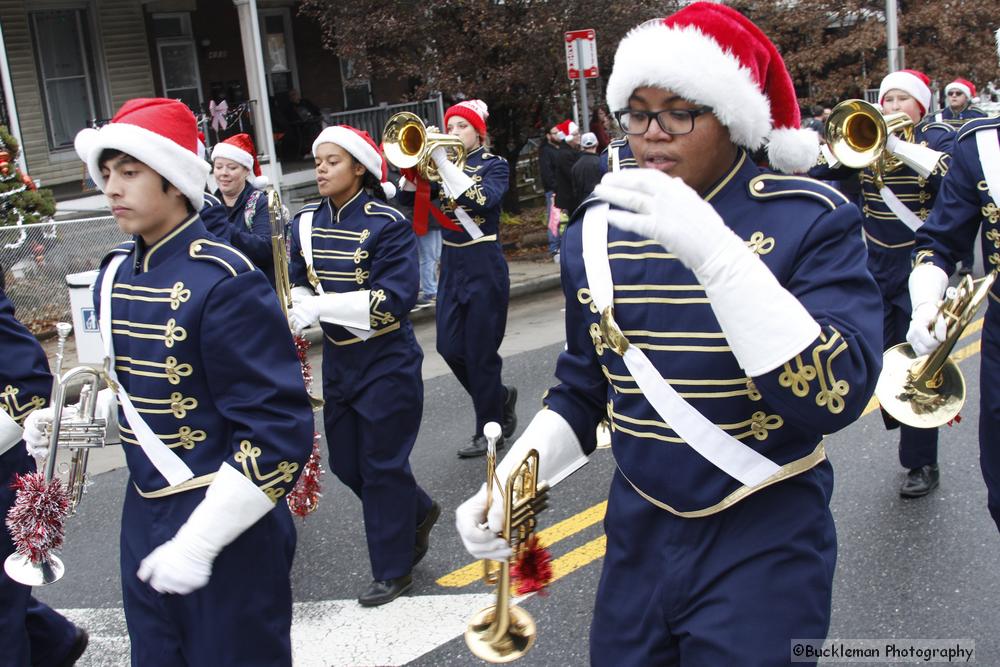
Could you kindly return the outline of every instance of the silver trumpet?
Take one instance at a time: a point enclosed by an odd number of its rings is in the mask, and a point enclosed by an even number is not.
[[[103,376],[99,370],[86,366],[78,366],[61,375],[64,346],[72,327],[66,323],[58,323],[57,328],[59,339],[54,374],[54,383],[51,401],[54,411],[51,427],[44,429],[49,441],[49,451],[44,472],[46,481],[51,481],[56,474],[56,462],[59,449],[70,449],[72,454],[68,469],[67,494],[70,499],[70,514],[74,513],[85,491],[87,462],[90,449],[104,446],[107,420],[95,416],[98,390]],[[66,570],[60,558],[54,554],[37,564],[15,552],[5,560],[4,569],[11,578],[25,585],[36,586],[51,584],[61,579]],[[69,387],[82,385],[78,410],[75,416],[69,417],[65,411]]]

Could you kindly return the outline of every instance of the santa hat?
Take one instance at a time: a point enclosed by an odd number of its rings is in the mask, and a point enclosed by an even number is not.
[[[489,116],[488,107],[484,101],[476,99],[460,102],[448,108],[444,116],[444,122],[447,127],[448,120],[453,116],[458,116],[463,118],[469,122],[476,130],[480,137],[484,137],[487,133],[486,126],[486,121]]]
[[[880,85],[878,99],[880,105],[886,94],[891,90],[900,90],[908,94],[916,100],[920,106],[922,116],[930,107],[932,95],[930,88],[930,79],[922,72],[910,69],[903,69],[889,74],[883,79]]]
[[[181,191],[197,211],[202,208],[205,183],[210,170],[209,165],[197,155],[197,127],[194,115],[186,105],[176,100],[160,98],[140,98],[127,101],[109,122],[99,129],[85,128],[76,135],[74,146],[79,157],[86,163],[91,178],[103,193],[106,184],[98,162],[101,154],[108,149],[120,151],[144,163]]]
[[[216,144],[212,151],[212,163],[219,157],[232,161],[249,169],[252,176],[246,181],[259,190],[267,187],[268,178],[260,173],[260,165],[257,161],[257,152],[253,146],[253,140],[245,131],[239,134],[235,134],[227,139]]]
[[[312,145],[312,153],[315,157],[319,145],[326,143],[332,143],[338,145],[350,154],[370,172],[378,178],[385,196],[390,199],[396,195],[396,187],[387,180],[387,164],[381,151],[366,131],[359,130],[347,125],[338,125],[325,128],[314,141]]]
[[[559,140],[570,140],[579,133],[579,127],[575,122],[569,119],[567,119],[556,126],[559,131],[558,135]]]
[[[787,172],[804,172],[815,164],[819,153],[818,134],[800,127],[800,114],[792,80],[777,49],[758,27],[740,13],[724,5],[706,2],[695,2],[666,18],[648,21],[630,31],[619,44],[607,88],[607,99],[611,109],[625,109],[635,89],[647,86],[667,89],[692,102],[710,106],[719,122],[728,128],[733,143],[753,150],[767,142],[770,162],[777,169]]]
[[[963,93],[972,102],[976,102],[976,89],[974,84],[969,80],[961,78],[957,78],[946,86],[944,91],[946,95],[952,90],[957,90]]]

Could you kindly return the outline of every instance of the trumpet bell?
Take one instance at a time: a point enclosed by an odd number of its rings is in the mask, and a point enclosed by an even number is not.
[[[485,661],[497,664],[515,661],[529,651],[535,642],[537,631],[535,622],[531,615],[521,607],[513,606],[509,608],[509,624],[506,632],[499,637],[494,636],[496,632],[496,606],[492,605],[481,610],[471,619],[464,636],[466,643],[473,654]]]
[[[421,119],[411,112],[399,112],[390,118],[383,131],[383,149],[387,160],[399,169],[415,167],[420,161],[424,146],[426,142],[426,129]]]
[[[876,385],[875,394],[881,405],[893,418],[906,425],[918,428],[935,428],[950,422],[960,411],[966,399],[966,387],[964,378],[957,364],[948,358],[938,372],[921,387],[915,381],[914,370],[924,359],[916,355],[909,343],[902,343],[887,350],[883,357],[883,368]]]
[[[825,126],[825,137],[830,150],[842,165],[856,169],[862,169],[879,159],[887,157],[885,151],[889,134],[901,133],[908,139],[912,124],[907,114],[899,113],[884,115],[879,108],[872,104],[860,99],[844,100],[835,106]],[[899,163],[893,163],[889,155],[889,163],[886,168],[895,168]]]
[[[60,580],[65,573],[65,567],[61,559],[54,555],[50,555],[48,559],[36,564],[26,557],[18,553],[13,553],[4,561],[4,570],[11,579],[27,586],[38,587],[54,583]]]

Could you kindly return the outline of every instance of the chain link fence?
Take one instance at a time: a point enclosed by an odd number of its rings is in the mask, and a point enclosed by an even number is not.
[[[40,223],[15,227],[0,227],[0,265],[7,295],[17,310],[17,316],[36,336],[46,337],[54,331],[55,322],[70,321],[69,295],[65,275],[96,269],[109,249],[131,238],[119,229],[112,216],[65,221]]]

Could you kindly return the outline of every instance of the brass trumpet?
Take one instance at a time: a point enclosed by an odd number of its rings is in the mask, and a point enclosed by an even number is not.
[[[850,99],[837,104],[832,111],[825,126],[825,138],[830,150],[842,165],[856,169],[871,167],[879,183],[884,176],[895,171],[905,164],[926,178],[933,171],[944,154],[914,143],[913,122],[905,112],[885,114],[875,105],[859,99]],[[898,142],[891,139],[895,135]]]
[[[287,215],[279,194],[276,189],[270,189],[267,193],[268,208],[271,231],[272,251],[275,279],[275,288],[283,314],[287,318],[289,310],[293,307],[290,280],[288,269],[289,261],[285,233]],[[309,399],[313,410],[317,411],[323,408],[324,403],[323,399],[310,394]]]
[[[86,469],[90,448],[103,447],[107,423],[105,419],[95,417],[98,390],[103,377],[102,371],[86,366],[78,366],[60,376],[65,342],[72,327],[66,323],[58,323],[57,328],[59,338],[54,375],[54,384],[51,402],[54,411],[51,427],[45,430],[49,440],[49,452],[45,469],[45,479],[50,482],[55,475],[57,454],[60,448],[73,450],[67,485],[67,494],[70,499],[70,514],[74,513],[82,498],[86,484]],[[4,569],[10,578],[28,586],[39,586],[53,583],[61,579],[65,572],[65,567],[61,559],[54,554],[37,563],[16,552],[6,558]],[[64,413],[67,401],[69,387],[83,384],[78,412],[74,418],[66,419]]]
[[[492,663],[508,663],[520,658],[533,646],[537,634],[535,621],[527,611],[510,603],[511,578],[510,573],[511,559],[517,559],[535,528],[538,514],[547,507],[548,483],[538,480],[538,451],[533,449],[511,473],[504,488],[504,524],[500,536],[512,546],[511,558],[499,563],[495,578],[497,584],[496,603],[479,611],[470,621],[464,636],[469,649],[479,658]],[[483,429],[488,442],[487,459],[488,478],[487,517],[493,488],[497,481],[495,475],[496,456],[495,445],[502,431],[497,423],[491,422]],[[484,561],[487,582],[493,580],[493,572],[488,561]]]
[[[383,150],[388,161],[399,169],[414,168],[424,179],[434,182],[441,182],[441,176],[431,154],[438,147],[444,148],[448,161],[454,164],[460,169],[464,167],[466,156],[465,146],[458,137],[443,133],[429,132],[422,120],[416,115],[410,112],[399,112],[388,119],[383,131]]]
[[[946,340],[926,357],[917,357],[909,343],[901,343],[884,352],[883,369],[876,384],[875,395],[886,412],[901,423],[918,428],[936,428],[954,419],[961,409],[966,399],[966,387],[963,375],[956,362],[948,356],[987,296],[997,274],[993,272],[974,282],[970,276],[965,276],[956,288],[949,288],[948,295],[939,307],[938,316],[944,317],[947,324]]]

